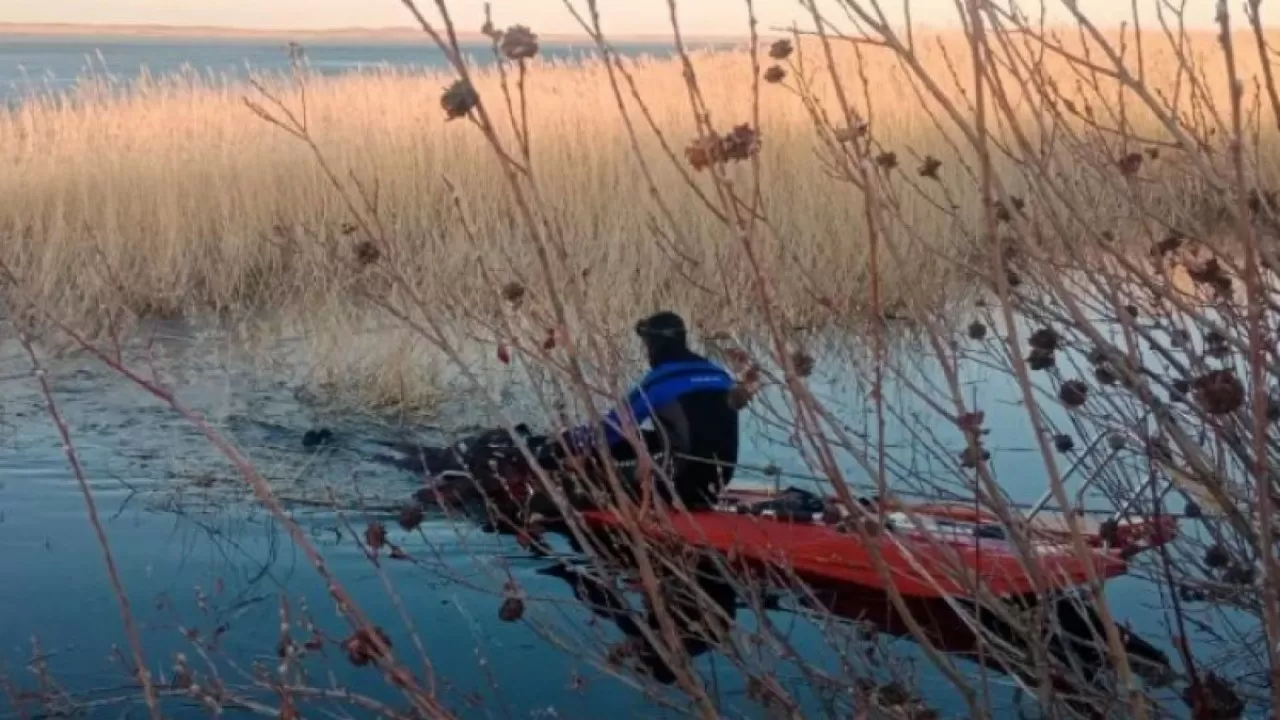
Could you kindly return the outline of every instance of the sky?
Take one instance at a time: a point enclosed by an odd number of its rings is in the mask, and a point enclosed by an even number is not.
[[[342,27],[409,26],[410,17],[399,0],[0,0],[0,22],[49,23],[194,25],[262,29],[322,29]],[[746,0],[681,0],[678,4],[682,28],[689,34],[741,35],[746,33]],[[667,0],[599,0],[606,32],[614,34],[670,34]],[[491,0],[496,22],[499,26],[520,22],[548,34],[577,33],[578,29],[562,0]],[[806,14],[797,0],[754,0],[762,30],[804,21]],[[1146,24],[1155,26],[1155,3],[1186,4],[1188,26],[1203,27],[1213,23],[1215,0],[1136,0]],[[936,26],[957,25],[956,0],[911,0],[911,12],[916,22]],[[1131,0],[1076,0],[1082,12],[1099,25],[1113,26],[1131,16]],[[477,30],[483,18],[483,0],[447,0],[460,28]],[[1065,0],[1021,0],[1019,5],[1030,14],[1038,14],[1042,1],[1051,8],[1050,18],[1063,17]],[[1274,0],[1262,3],[1264,22],[1280,26],[1280,9]],[[891,16],[900,13],[904,0],[880,0]],[[1235,22],[1243,25],[1242,0],[1231,2]],[[436,18],[433,0],[417,0],[428,17]],[[586,0],[568,0],[584,10]],[[838,0],[819,0],[832,8]]]

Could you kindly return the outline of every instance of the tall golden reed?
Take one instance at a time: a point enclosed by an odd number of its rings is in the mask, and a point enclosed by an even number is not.
[[[350,311],[352,275],[342,228],[351,218],[304,145],[253,115],[242,101],[254,91],[243,85],[188,76],[143,79],[122,89],[91,81],[67,97],[31,97],[0,117],[0,228],[3,257],[24,277],[25,291],[72,316],[118,306],[165,315],[210,308],[234,315],[265,309]],[[528,88],[536,173],[543,201],[553,205],[571,244],[565,272],[587,273],[592,296],[604,315],[621,323],[657,305],[676,305],[710,325],[739,317],[750,300],[745,292],[734,302],[697,288],[744,287],[749,276],[732,240],[685,188],[650,133],[642,130],[642,144],[690,245],[673,254],[648,229],[657,218],[600,63],[542,63],[533,67]],[[476,131],[465,122],[445,122],[437,98],[451,79],[445,72],[384,71],[337,78],[309,77],[306,92],[309,129],[335,168],[359,178],[375,192],[380,212],[393,230],[398,260],[442,312],[486,306],[496,291],[479,270],[482,263],[502,277],[530,267],[496,162]],[[850,319],[865,305],[866,243],[860,195],[827,175],[810,116],[786,84],[762,84],[762,125],[765,205],[776,232],[760,240],[783,302],[800,323],[817,316],[815,298],[826,297]],[[910,249],[911,266],[890,265],[889,303],[934,299],[963,281],[950,259],[968,240],[957,222],[905,190],[926,154],[942,160],[939,177],[958,197],[962,219],[981,212],[954,146],[930,117],[932,102],[913,93],[906,71],[881,48],[840,49],[843,78],[867,77],[870,92],[849,88],[860,104],[869,98],[872,131],[884,148],[898,154],[912,232],[897,230],[892,240]],[[678,63],[644,58],[633,69],[640,93],[678,155],[694,132]],[[694,59],[715,122],[726,128],[750,118],[750,65],[745,51],[700,54]],[[920,61],[954,98],[969,81],[963,36],[917,35]],[[1166,90],[1177,84],[1175,54],[1165,38],[1151,32],[1143,38],[1147,83]],[[1225,98],[1211,34],[1191,38],[1213,94]],[[1089,99],[1065,60],[1048,54],[1044,66],[1066,95]],[[837,114],[819,48],[806,42],[804,55],[818,93]],[[495,72],[479,71],[479,91],[496,109],[501,102]],[[284,78],[269,81],[296,110],[300,95]],[[1138,133],[1164,138],[1149,117],[1132,117]],[[1100,152],[1116,152],[1117,140],[1099,136]],[[1063,156],[1056,170],[1071,173],[1075,159]],[[1016,164],[1005,158],[1000,169],[1013,178]]]

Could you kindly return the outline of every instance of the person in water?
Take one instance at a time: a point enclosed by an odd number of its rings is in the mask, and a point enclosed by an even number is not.
[[[689,349],[687,327],[678,313],[663,311],[639,321],[634,328],[646,349],[650,370],[628,394],[625,406],[607,413],[603,432],[612,457],[619,459],[635,458],[635,449],[626,435],[624,422],[634,422],[637,428],[650,421],[655,428],[643,434],[648,451],[665,450],[667,471],[676,497],[690,510],[712,507],[721,489],[731,481],[738,454],[739,418],[729,399],[735,380],[724,368]],[[597,430],[588,423],[570,431],[551,447],[568,445],[559,452],[581,453],[592,448]],[[665,483],[658,482],[658,495],[669,503],[673,499]]]

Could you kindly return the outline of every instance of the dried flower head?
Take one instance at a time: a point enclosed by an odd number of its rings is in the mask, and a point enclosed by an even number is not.
[[[791,361],[795,369],[796,375],[803,378],[811,375],[815,367],[815,362],[812,357],[803,351],[797,350],[791,355]]]
[[[1069,408],[1077,408],[1083,405],[1086,401],[1088,394],[1088,385],[1079,379],[1064,382],[1059,389],[1058,396],[1060,401]]]
[[[1095,380],[1101,385],[1106,386],[1112,386],[1116,384],[1119,379],[1115,370],[1108,364],[1097,365],[1094,371]]]
[[[938,180],[938,171],[942,165],[942,161],[931,155],[927,155],[918,169],[918,173],[921,177]]]
[[[976,468],[981,460],[983,462],[990,460],[990,452],[980,446],[970,445],[965,448],[960,455],[960,463],[963,468],[969,469]]]
[[[1070,435],[1064,434],[1056,434],[1053,439],[1055,448],[1059,453],[1069,453],[1076,447],[1073,439]]]
[[[1206,413],[1213,415],[1225,415],[1236,411],[1243,405],[1245,398],[1245,388],[1234,372],[1229,369],[1219,369],[1207,373],[1195,379],[1192,383],[1197,400]]]
[[[406,530],[414,530],[422,523],[425,518],[425,514],[421,505],[416,502],[412,502],[405,505],[400,509],[397,520],[399,525]]]
[[[368,266],[378,261],[381,257],[381,252],[375,243],[366,240],[356,244],[354,248],[354,255],[357,262],[362,266]]]
[[[1231,558],[1229,553],[1225,547],[1221,545],[1213,545],[1206,550],[1204,557],[1204,562],[1207,567],[1214,569],[1220,569],[1229,565]]]
[[[514,304],[519,304],[525,296],[526,292],[524,285],[516,281],[509,281],[502,286],[502,296],[508,302]]]
[[[729,133],[720,138],[705,136],[694,141],[684,149],[686,158],[695,171],[700,171],[712,165],[724,164],[730,161],[741,161],[749,159],[758,153],[760,148],[760,135],[747,124],[737,126]]]
[[[747,160],[759,152],[760,145],[759,133],[747,124],[738,125],[722,139],[722,149],[725,159],[739,161]]]
[[[1208,355],[1219,358],[1225,358],[1231,355],[1231,345],[1229,340],[1226,335],[1216,330],[1211,330],[1204,335],[1205,347],[1205,351]]]
[[[987,326],[980,321],[975,320],[968,326],[967,333],[969,338],[975,340],[984,340],[987,334]]]
[[[387,536],[385,527],[381,523],[373,522],[368,525],[365,531],[364,536],[366,543],[375,551],[383,547],[386,543]]]
[[[880,168],[887,170],[892,170],[898,166],[898,160],[895,152],[889,151],[884,151],[875,156],[874,161]]]
[[[375,636],[385,647],[390,648],[392,644],[390,638],[382,628],[376,627],[371,631],[367,628],[362,628],[358,630],[342,642],[342,648],[346,653],[350,662],[357,667],[362,667],[368,664],[373,660],[383,658],[384,654],[378,646]]]
[[[779,39],[771,44],[769,51],[769,57],[776,60],[784,60],[792,54],[794,49],[792,42],[788,39]]]
[[[460,78],[450,85],[443,93],[440,100],[441,106],[446,111],[446,120],[451,121],[468,115],[476,106],[479,102],[479,95],[471,84],[465,79]]]
[[[787,74],[785,69],[780,66],[775,64],[766,69],[763,74],[763,79],[767,82],[775,84],[781,82],[785,79]]]
[[[504,622],[514,622],[518,621],[523,617],[525,610],[525,605],[523,599],[515,595],[509,595],[503,602],[499,609],[499,619]]]
[[[985,414],[982,410],[965,413],[957,418],[957,424],[963,432],[976,434],[981,431],[981,427],[985,419]]]
[[[1131,177],[1137,174],[1141,167],[1143,162],[1143,156],[1139,153],[1134,152],[1125,155],[1117,161],[1117,165],[1122,175],[1126,177]]]
[[[501,39],[499,48],[502,55],[511,60],[523,60],[531,58],[537,55],[539,48],[537,35],[524,25],[514,25],[506,30]]]
[[[1031,347],[1037,349],[1049,352],[1053,352],[1059,349],[1061,345],[1061,336],[1057,331],[1050,327],[1043,327],[1033,332],[1030,336],[1028,341]]]
[[[1056,358],[1054,352],[1038,348],[1033,348],[1026,359],[1030,369],[1034,371],[1040,371],[1047,370],[1055,366],[1056,362]]]

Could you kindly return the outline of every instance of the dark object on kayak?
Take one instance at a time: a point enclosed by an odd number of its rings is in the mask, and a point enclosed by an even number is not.
[[[306,431],[303,436],[302,441],[303,448],[312,448],[328,444],[333,440],[334,434],[329,428],[320,428]]]
[[[822,516],[828,507],[823,499],[816,494],[803,489],[791,486],[771,498],[750,506],[750,513],[754,515],[769,514],[773,519],[782,521],[813,522],[816,516]]]

